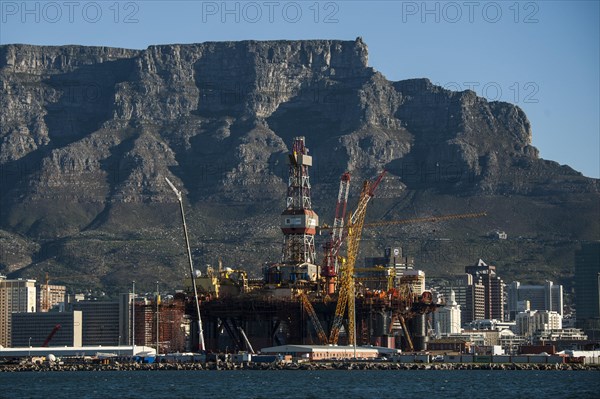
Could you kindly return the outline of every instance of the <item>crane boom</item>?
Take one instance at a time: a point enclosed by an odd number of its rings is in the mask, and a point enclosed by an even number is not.
[[[435,222],[460,219],[486,217],[487,216],[487,212],[480,212],[476,213],[454,214],[445,215],[425,217],[408,219],[387,221],[383,221],[366,223],[363,227],[379,227],[391,225],[407,224],[414,223]]]
[[[56,282],[64,280],[70,280],[79,279],[85,277],[99,277],[95,274],[82,274],[62,276],[55,277],[53,276],[51,277],[47,271],[44,278],[44,283],[41,291],[40,292],[42,300],[41,303],[41,312],[48,312],[52,306],[57,303],[53,303],[51,294],[50,285],[50,281]]]
[[[408,347],[410,352],[414,352],[414,347],[411,336],[410,337],[410,332],[408,329],[405,319],[403,315],[399,315],[398,317],[401,324]]]
[[[255,354],[256,353],[251,344],[243,328],[242,327],[238,327],[238,330],[246,346],[246,347],[251,354]]]
[[[302,291],[299,295],[305,310],[308,314],[315,329],[321,345],[325,345],[328,343],[328,339],[316,314],[315,310],[306,294]]]
[[[346,281],[347,277],[346,278],[347,273],[345,265],[346,262],[344,258],[342,261],[341,276],[341,281],[340,288],[338,293],[338,297],[334,319],[330,333],[329,340],[329,344],[337,344],[339,337],[339,332],[342,326],[343,316],[347,306],[349,293],[346,291],[348,290]]]
[[[47,347],[49,343],[57,332],[57,331],[61,329],[62,326],[59,324],[57,324],[49,334],[41,346],[42,347]]]
[[[45,282],[44,289],[42,295],[43,299],[42,304],[42,312],[48,312],[48,311],[50,307],[50,298],[49,279],[49,275],[46,271],[45,278]]]
[[[179,202],[182,221],[184,236],[187,249],[188,261],[190,269],[190,275],[194,292],[194,299],[196,307],[198,322],[199,346],[199,351],[205,351],[205,345],[204,338],[200,308],[197,290],[196,279],[194,273],[191,250],[189,243],[189,239],[185,217],[182,197],[181,193],[167,177],[164,178],[174,192]]]
[[[395,220],[385,220],[373,222],[366,223],[362,226],[365,228],[376,227],[383,227],[391,225],[397,225],[417,223],[440,222],[449,220],[453,220],[484,217],[487,216],[487,212],[478,212],[476,213],[452,214],[447,215],[433,216]],[[327,225],[323,225],[318,229],[325,230],[332,229],[332,227]]]
[[[324,246],[325,254],[323,262],[322,274],[326,281],[326,291],[328,295],[333,294],[335,290],[335,278],[339,270],[338,259],[338,253],[342,245],[344,237],[344,219],[346,211],[351,176],[347,171],[341,177],[340,184],[336,206],[335,217],[330,239]]]
[[[382,180],[386,172],[385,169],[378,177],[374,183],[365,180],[357,208],[349,219],[347,246],[347,256],[342,271],[341,282],[333,325],[330,334],[329,341],[333,344],[337,344],[344,314],[347,306],[348,310],[348,345],[356,345],[355,318],[354,268],[358,253],[362,231],[368,203],[374,195],[375,190]]]

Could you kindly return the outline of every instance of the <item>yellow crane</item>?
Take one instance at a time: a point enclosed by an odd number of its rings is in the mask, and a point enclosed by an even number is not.
[[[348,345],[356,345],[355,322],[355,317],[354,268],[357,256],[368,203],[373,196],[375,190],[385,175],[386,171],[384,170],[374,183],[365,180],[360,196],[357,208],[349,219],[347,234],[347,257],[342,262],[338,299],[333,323],[329,338],[330,344],[337,344],[344,314],[347,307],[348,311]]]
[[[442,221],[462,219],[471,218],[477,218],[487,216],[487,212],[480,212],[476,213],[450,214],[449,215],[433,216],[407,219],[387,221],[372,222],[364,224],[364,227],[379,227],[391,225],[408,224],[416,223],[437,222]]]
[[[454,220],[472,218],[476,218],[483,217],[487,216],[487,212],[479,212],[475,213],[449,214],[448,215],[432,216],[395,220],[386,220],[374,222],[364,223],[363,228],[378,227],[383,227],[393,225],[408,224],[417,223],[438,222],[450,220]],[[325,224],[318,229],[322,230],[328,230],[332,228],[329,225]]]
[[[354,271],[363,227],[377,227],[389,225],[443,221],[487,216],[486,212],[445,215],[390,221],[383,221],[364,224],[368,201],[373,197],[375,190],[385,175],[385,169],[374,183],[365,180],[357,208],[349,219],[349,224],[345,227],[347,236],[347,257],[340,259],[340,273],[338,297],[334,319],[329,338],[329,344],[337,344],[344,314],[348,308],[348,345],[356,345],[355,318],[355,282]],[[401,323],[406,331],[407,339],[412,348],[412,343],[403,317],[399,317]],[[321,326],[317,319],[313,323],[317,329]],[[321,229],[330,229],[325,224]]]
[[[319,321],[313,306],[308,297],[304,292],[300,292],[299,296],[305,309],[308,314],[315,329],[319,340],[321,345],[327,345],[328,341],[327,337]]]

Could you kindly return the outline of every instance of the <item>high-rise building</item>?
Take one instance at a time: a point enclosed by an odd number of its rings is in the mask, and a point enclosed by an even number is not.
[[[436,330],[441,334],[456,334],[461,332],[461,311],[460,306],[456,301],[455,292],[451,289],[449,298],[446,302],[445,306],[433,313],[433,319]]]
[[[118,345],[119,341],[125,343],[122,337],[120,340],[120,332],[119,328],[120,318],[119,312],[120,308],[120,302],[84,301],[72,303],[72,309],[77,310],[82,312],[82,318],[83,330],[82,343],[84,346],[107,345]]]
[[[155,334],[156,328],[156,306],[154,303],[144,302],[145,303],[136,302],[135,307],[135,344],[143,346],[155,346],[156,338]]]
[[[575,257],[575,294],[576,316],[576,327],[583,329],[590,339],[595,340],[600,339],[600,242],[582,244],[581,250],[577,251]]]
[[[468,266],[465,268],[465,272],[473,276],[474,281],[478,281],[484,286],[485,294],[485,319],[489,319],[504,320],[504,284],[501,278],[496,275],[496,266],[488,265],[482,260],[480,259],[475,265]]]
[[[185,301],[180,299],[175,300],[164,303],[159,300],[158,333],[160,349],[161,353],[179,352],[188,351],[191,344],[189,341],[190,322],[185,313]],[[137,298],[135,305],[135,346],[148,346],[155,347],[157,339],[157,302]],[[128,294],[123,294],[121,298],[126,298]]]
[[[517,280],[508,285],[507,292],[508,299],[507,306],[508,316],[510,320],[515,320],[516,314],[519,313],[519,302],[525,301],[529,301],[530,309],[542,311],[555,311],[562,316],[563,314],[563,289],[562,285],[556,285],[551,281],[546,281],[544,285],[522,285]]]
[[[27,313],[12,313],[12,323],[13,327],[11,337],[12,347],[25,347],[30,345],[36,347],[42,346],[47,339],[48,341],[47,346],[75,346],[77,347],[82,346],[82,315],[80,311],[72,312],[49,312]]]
[[[461,322],[465,324],[485,318],[485,287],[478,280],[474,280],[473,276],[469,274],[465,274],[449,282],[449,284],[439,289],[445,298],[450,298],[452,290],[454,291],[455,299],[461,310]]]
[[[43,284],[38,286],[37,293],[37,308],[38,312],[47,312],[55,306],[65,302],[66,298],[66,286],[58,285]]]
[[[133,303],[134,293],[122,293],[119,297],[119,336],[120,340],[119,345],[132,345],[132,318]]]
[[[14,280],[7,279],[3,276],[0,276],[0,345],[7,347],[11,346],[12,319],[11,314],[17,312],[36,312],[36,293],[35,280],[18,279]]]

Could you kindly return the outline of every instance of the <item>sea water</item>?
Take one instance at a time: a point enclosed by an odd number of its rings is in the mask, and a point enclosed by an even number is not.
[[[352,370],[347,371],[335,370],[305,371],[300,370],[256,371],[248,370],[226,371],[101,371],[0,373],[0,397],[5,398],[237,398],[279,398],[284,399],[303,398],[336,399],[366,398],[370,399],[409,398],[429,399],[436,398],[600,398],[600,373],[596,371],[468,370],[398,370],[394,371]]]

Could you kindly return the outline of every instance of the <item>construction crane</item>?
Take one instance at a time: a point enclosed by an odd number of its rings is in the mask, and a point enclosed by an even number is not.
[[[206,351],[200,309],[195,275],[193,267],[191,249],[189,244],[189,240],[182,199],[182,194],[166,176],[165,179],[166,181],[175,194],[180,206],[180,210],[184,235],[187,251],[189,267],[190,267],[190,273],[194,294],[194,300],[197,313],[198,323],[199,345],[199,351]]]
[[[438,222],[450,220],[454,220],[472,218],[476,218],[483,217],[487,216],[487,212],[480,212],[476,213],[452,214],[447,215],[433,216],[406,219],[383,221],[365,223],[362,228],[379,227],[383,227],[391,225],[396,225],[417,223]],[[325,230],[334,229],[330,226],[325,224],[318,229],[320,230]]]
[[[355,326],[355,319],[354,268],[358,252],[367,206],[375,191],[385,175],[385,169],[378,177],[374,183],[365,180],[360,196],[357,208],[349,219],[349,223],[347,231],[347,255],[345,261],[342,262],[340,285],[337,304],[333,323],[329,338],[330,344],[337,344],[344,314],[347,306],[348,312],[348,345],[356,345]]]
[[[50,307],[50,298],[49,279],[49,275],[46,271],[45,276],[45,284],[44,289],[42,295],[43,300],[42,303],[42,312],[48,312],[48,311]]]
[[[351,175],[346,171],[341,177],[335,212],[335,216],[330,239],[324,246],[325,251],[325,255],[323,259],[322,274],[326,282],[326,286],[325,290],[327,295],[332,295],[335,291],[335,278],[339,270],[338,259],[338,253],[342,245],[344,237],[344,219],[346,211]]]
[[[41,346],[42,347],[47,347],[49,343],[57,332],[61,329],[62,326],[59,324],[57,324],[50,333],[45,340]]]
[[[308,314],[313,325],[317,333],[318,338],[320,342],[323,346],[328,344],[328,340],[326,335],[317,316],[313,306],[308,297],[303,291],[299,295],[305,310]]]
[[[450,214],[448,215],[434,216],[417,218],[398,220],[386,221],[372,222],[364,224],[364,227],[379,227],[391,225],[408,224],[415,223],[438,222],[442,221],[462,219],[471,218],[477,218],[487,216],[487,212],[480,212],[478,213]]]
[[[83,274],[64,276],[54,277],[50,278],[49,273],[45,273],[43,288],[41,292],[42,301],[41,306],[41,312],[48,312],[51,306],[50,289],[50,281],[54,281],[67,280],[91,276],[98,277],[97,275],[89,274]]]

